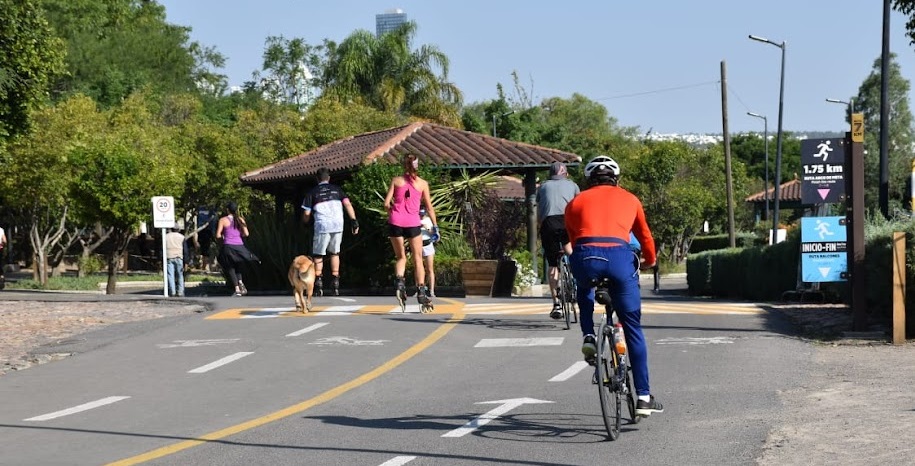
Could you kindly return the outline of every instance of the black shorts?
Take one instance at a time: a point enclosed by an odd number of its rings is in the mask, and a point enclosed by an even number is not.
[[[402,227],[389,224],[389,237],[402,237],[408,239],[421,235],[421,226],[409,227]]]
[[[540,231],[541,242],[547,262],[552,267],[556,267],[558,264],[559,251],[563,245],[569,242],[568,234],[564,224],[564,215],[547,216],[542,223]]]

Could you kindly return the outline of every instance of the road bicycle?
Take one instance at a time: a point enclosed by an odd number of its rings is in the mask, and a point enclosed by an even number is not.
[[[616,440],[620,432],[622,416],[622,405],[624,398],[627,405],[631,423],[638,423],[642,417],[636,415],[636,406],[628,355],[623,329],[614,311],[609,293],[609,280],[605,278],[595,281],[595,302],[605,306],[605,312],[601,319],[597,335],[597,353],[593,361],[588,361],[596,367],[593,381],[598,387],[603,421],[610,440]]]
[[[560,302],[566,330],[571,328],[571,323],[577,323],[578,319],[576,303],[577,303],[577,288],[575,280],[572,274],[568,255],[560,252],[560,258],[558,262],[559,276],[557,287],[557,295]]]

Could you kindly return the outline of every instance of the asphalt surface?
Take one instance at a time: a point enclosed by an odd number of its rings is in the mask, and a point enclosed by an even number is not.
[[[317,312],[304,316],[286,314],[292,297],[200,298],[214,309],[204,314],[119,326],[93,333],[70,348],[78,355],[0,377],[0,465],[137,464],[465,465],[576,465],[603,462],[635,462],[643,464],[753,464],[782,408],[777,393],[803,382],[811,349],[791,336],[779,316],[746,304],[688,298],[676,291],[686,285],[667,281],[661,294],[654,296],[644,284],[643,323],[649,341],[652,391],[667,409],[637,424],[624,424],[619,441],[607,442],[590,370],[580,368],[580,333],[546,317],[550,302],[544,298],[486,299],[437,299],[436,314],[395,313],[391,297],[316,298]]]

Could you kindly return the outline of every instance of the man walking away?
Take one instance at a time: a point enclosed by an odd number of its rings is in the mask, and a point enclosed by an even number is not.
[[[339,296],[340,283],[339,278],[339,255],[344,225],[343,209],[352,221],[352,231],[354,235],[358,234],[359,226],[354,210],[347,196],[340,187],[330,183],[330,170],[326,168],[320,168],[317,174],[319,184],[308,193],[302,201],[303,220],[306,224],[314,217],[314,228],[312,250],[315,266],[315,291],[318,296],[323,296],[323,274],[324,258],[329,256],[331,269],[333,296]]]

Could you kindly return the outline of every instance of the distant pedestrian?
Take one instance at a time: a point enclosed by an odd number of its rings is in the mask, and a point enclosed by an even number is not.
[[[249,237],[249,230],[245,218],[238,213],[238,206],[234,201],[226,204],[226,214],[219,219],[217,226],[216,239],[222,241],[218,260],[232,286],[234,286],[234,296],[245,296],[248,292],[243,282],[240,266],[246,262],[260,262],[259,258],[245,247],[243,238]]]
[[[185,237],[177,228],[173,228],[165,236],[167,271],[168,290],[169,296],[183,297],[185,295],[184,262],[188,247]]]
[[[319,184],[308,193],[302,202],[303,220],[307,224],[312,216],[314,220],[312,251],[315,268],[315,289],[318,296],[323,296],[323,266],[325,257],[329,257],[332,280],[333,296],[339,296],[340,282],[339,274],[340,262],[339,256],[344,228],[344,209],[351,221],[353,235],[359,234],[359,226],[353,207],[348,197],[340,187],[330,183],[330,170],[322,167],[317,173]]]

